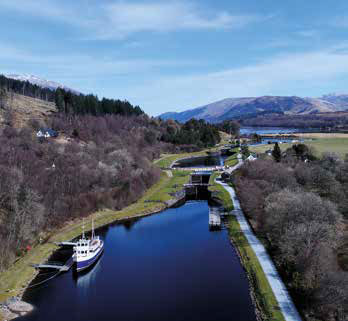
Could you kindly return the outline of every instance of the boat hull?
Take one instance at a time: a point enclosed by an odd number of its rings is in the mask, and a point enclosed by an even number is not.
[[[102,245],[99,249],[97,253],[91,258],[81,261],[77,261],[76,264],[76,271],[78,272],[82,271],[86,269],[92,265],[98,260],[102,253],[104,249],[104,244],[102,244]]]

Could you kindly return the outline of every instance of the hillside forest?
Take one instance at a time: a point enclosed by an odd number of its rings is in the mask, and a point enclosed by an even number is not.
[[[221,140],[217,128],[202,121],[192,121],[182,124],[172,121],[162,121],[148,116],[128,103],[123,103],[117,107],[118,101],[104,99],[100,101],[88,96],[78,96],[68,94],[70,98],[63,102],[64,109],[57,106],[57,111],[47,118],[30,120],[24,126],[19,128],[7,121],[0,126],[0,243],[0,270],[7,268],[13,261],[48,232],[63,225],[66,221],[85,216],[95,211],[105,208],[119,210],[139,199],[147,189],[160,179],[160,170],[152,164],[153,160],[160,157],[160,153],[169,152],[194,151],[213,146]],[[51,128],[59,133],[58,138],[39,139],[35,135],[39,128]],[[15,106],[2,105],[2,109],[9,113],[14,112]],[[32,94],[41,97],[46,91],[39,91],[34,85]],[[56,98],[63,92],[59,89]],[[15,80],[16,87],[21,88]]]

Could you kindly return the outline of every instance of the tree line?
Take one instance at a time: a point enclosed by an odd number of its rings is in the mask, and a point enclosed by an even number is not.
[[[130,116],[133,115],[140,115],[144,113],[139,106],[134,106],[127,101],[117,100],[119,99],[105,99],[99,100],[97,96],[90,94],[91,95],[78,94],[71,91],[60,88],[53,90],[35,85],[27,81],[16,80],[0,75],[0,91],[4,90],[9,93],[15,93],[47,101],[54,102],[59,112],[63,112],[67,114],[82,115],[88,114],[96,116],[97,115],[113,114]]]
[[[348,217],[348,158],[344,161],[333,154],[327,154],[318,160],[314,155],[313,150],[302,144],[293,146],[281,155],[276,147],[272,155],[276,160],[262,159],[244,165],[235,178],[235,183],[242,206],[248,218],[259,237],[265,241],[269,251],[295,299],[296,303],[306,320],[333,320],[342,321],[347,320],[348,306],[348,267],[346,259],[347,246],[344,242],[348,234],[344,229],[344,222]]]
[[[243,119],[239,120],[240,124],[244,126],[248,126],[281,127],[304,128],[313,128],[337,130],[339,131],[344,130],[348,131],[348,112],[337,112],[335,113],[321,113],[301,115],[287,115],[278,113],[261,115],[255,116],[248,119]]]
[[[186,145],[197,146],[198,148],[209,147],[215,146],[221,139],[218,128],[214,125],[208,123],[203,120],[192,119],[183,124],[180,124],[172,120],[165,121],[166,126],[161,139],[165,142],[182,145]]]

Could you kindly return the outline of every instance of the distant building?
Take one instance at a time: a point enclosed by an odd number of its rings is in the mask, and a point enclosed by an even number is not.
[[[250,154],[246,159],[246,161],[253,161],[257,160],[257,157],[253,156],[255,155]]]
[[[265,154],[269,155],[267,156],[272,156],[272,150],[270,149],[266,151],[265,150]]]
[[[55,131],[55,130],[48,128],[42,128],[41,130],[40,128],[36,134],[36,136],[39,138],[43,138],[58,137],[58,132]]]

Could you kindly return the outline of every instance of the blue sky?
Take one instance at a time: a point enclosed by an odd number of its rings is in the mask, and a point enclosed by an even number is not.
[[[199,106],[228,97],[275,95],[319,96],[331,92],[348,92],[348,1],[306,0],[279,1],[269,0],[246,1],[238,0],[162,1],[72,0],[0,0],[0,73],[28,73],[59,82],[86,93],[94,93],[101,97],[126,99],[141,106],[149,115],[156,115],[168,111],[180,111]]]

